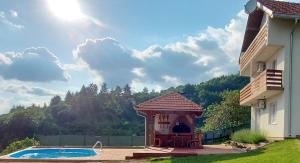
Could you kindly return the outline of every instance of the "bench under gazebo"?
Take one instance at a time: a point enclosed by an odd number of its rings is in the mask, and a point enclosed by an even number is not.
[[[202,147],[201,138],[201,134],[195,134],[196,119],[202,115],[203,111],[202,107],[193,102],[189,100],[185,97],[178,93],[174,92],[170,92],[158,97],[144,102],[135,106],[136,111],[145,118],[145,146],[164,147],[193,147],[200,148]]]

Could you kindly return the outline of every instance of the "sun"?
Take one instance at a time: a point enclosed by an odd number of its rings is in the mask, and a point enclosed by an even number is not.
[[[70,21],[72,21],[80,19],[84,17],[84,15],[81,10],[80,7],[80,5],[77,0],[47,0],[48,5],[52,13],[57,17],[63,20]]]

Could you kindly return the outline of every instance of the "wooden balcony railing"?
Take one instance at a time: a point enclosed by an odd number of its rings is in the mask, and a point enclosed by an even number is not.
[[[260,98],[260,95],[264,95],[265,99],[266,98],[270,95],[274,95],[271,93],[269,95],[267,91],[280,90],[284,89],[283,88],[282,77],[282,70],[277,70],[269,69],[267,70],[266,70],[257,76],[256,79],[243,88],[240,93],[240,103],[243,104],[247,104],[251,102],[257,98]]]
[[[268,32],[268,28],[267,24],[265,25],[264,25],[256,36],[255,38],[247,49],[245,53],[241,56],[240,61],[240,70],[243,70],[248,63],[249,63],[251,59],[261,47],[267,43]]]

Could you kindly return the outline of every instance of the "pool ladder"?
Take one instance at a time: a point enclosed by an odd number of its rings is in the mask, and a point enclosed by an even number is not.
[[[97,142],[93,145],[92,149],[95,150],[96,147],[99,143],[100,147],[100,151],[102,151],[102,148],[103,146],[101,141],[95,141]]]

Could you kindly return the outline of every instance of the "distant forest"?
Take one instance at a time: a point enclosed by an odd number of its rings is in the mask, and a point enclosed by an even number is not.
[[[140,92],[132,93],[131,88],[127,85],[123,87],[118,86],[113,89],[108,89],[105,83],[99,88],[94,83],[87,86],[82,86],[79,92],[72,92],[68,91],[64,97],[54,96],[51,100],[49,106],[39,106],[33,105],[29,107],[19,106],[13,107],[8,114],[0,115],[0,151],[13,141],[28,137],[32,137],[38,135],[51,135],[66,134],[89,135],[144,135],[144,119],[137,115],[133,107],[135,103],[137,104],[149,99],[156,97],[168,91],[175,91],[180,93],[191,100],[205,108],[211,105],[220,103],[223,99],[221,93],[227,90],[239,90],[249,83],[249,79],[235,74],[220,77],[198,84],[191,84],[181,85],[175,88],[173,87],[159,92],[149,91],[146,87]]]

